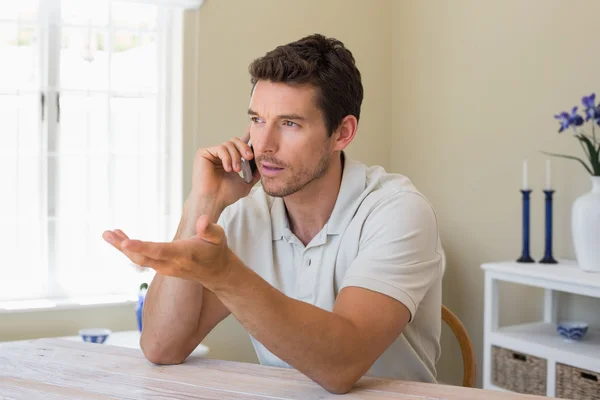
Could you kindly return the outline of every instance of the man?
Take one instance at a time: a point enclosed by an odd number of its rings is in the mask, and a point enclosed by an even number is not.
[[[436,216],[431,206],[405,176],[387,173],[380,167],[368,167],[349,158],[343,151],[356,134],[363,94],[361,78],[352,55],[339,40],[312,35],[269,52],[250,65],[253,88],[248,113],[251,120],[247,135],[214,147],[198,150],[194,163],[192,189],[186,201],[179,227],[173,243],[153,243],[129,239],[119,230],[105,232],[104,238],[136,263],[158,271],[147,293],[141,346],[147,359],[156,364],[182,363],[207,334],[230,313],[247,329],[262,364],[294,367],[331,392],[344,394],[365,374],[402,379],[435,382],[441,324],[441,278],[444,266]],[[241,159],[254,158],[259,168],[249,185],[239,176]],[[248,139],[252,140],[254,156],[250,150]]]

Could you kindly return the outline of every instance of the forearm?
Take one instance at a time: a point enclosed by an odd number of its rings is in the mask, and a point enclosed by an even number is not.
[[[146,296],[143,313],[143,331],[140,343],[147,357],[152,361],[158,363],[175,363],[180,362],[190,353],[201,338],[197,338],[199,324],[202,307],[203,291],[202,284],[189,280],[163,275],[157,273],[150,286]],[[190,237],[195,234],[195,222],[200,215],[208,214],[213,222],[217,222],[221,210],[215,210],[210,204],[206,203],[193,207],[186,201],[180,223],[174,240]]]
[[[181,362],[183,358],[189,354],[186,344],[190,343],[193,339],[198,327],[202,304],[203,288],[201,284],[186,280],[157,274],[149,288],[144,305],[143,316],[143,331],[140,342],[141,347],[149,360],[157,364],[171,364]]]
[[[236,269],[222,286],[212,289],[224,304],[254,338],[260,342],[271,352],[330,391],[335,392],[343,392],[349,390],[348,383],[352,384],[364,374],[372,363],[365,360],[370,356],[362,353],[361,349],[365,344],[358,329],[351,321],[341,316],[298,300],[289,298],[273,287],[245,266]]]

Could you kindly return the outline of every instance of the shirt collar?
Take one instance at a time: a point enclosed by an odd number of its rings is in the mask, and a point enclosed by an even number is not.
[[[366,166],[352,159],[342,152],[344,159],[344,166],[341,184],[337,199],[331,215],[326,225],[327,234],[337,235],[342,233],[354,215],[355,205],[356,201],[360,198],[366,187]]]
[[[285,204],[282,197],[274,197],[270,212],[271,216],[271,221],[273,236],[274,241],[281,240],[289,229],[289,223],[285,206]]]

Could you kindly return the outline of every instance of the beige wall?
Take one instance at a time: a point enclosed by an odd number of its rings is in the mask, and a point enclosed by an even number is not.
[[[540,154],[540,149],[582,155],[581,150],[572,138],[556,135],[557,125],[552,115],[580,102],[581,95],[600,90],[600,54],[593,42],[600,34],[600,3],[596,1],[519,1],[438,0],[434,1],[393,1],[393,108],[390,168],[408,175],[433,203],[440,217],[443,239],[449,263],[444,282],[444,302],[458,314],[472,335],[478,355],[482,355],[483,279],[480,264],[485,261],[516,259],[520,252],[520,203],[521,161],[529,158],[531,183],[534,189],[532,204],[532,255],[538,259],[543,255],[543,186],[545,156]],[[571,161],[553,160],[555,193],[555,255],[562,257],[573,257],[570,239],[570,207],[575,197],[590,189],[590,182],[583,169]],[[512,301],[504,300],[504,321],[523,320],[539,311],[539,292],[508,288],[500,294],[511,295]],[[460,358],[454,349],[445,353],[440,365],[442,378],[455,381],[462,371],[448,368]],[[598,303],[588,299],[584,302],[570,297],[563,312],[574,311],[578,303],[587,306],[582,312],[589,319],[600,319],[592,310],[598,309]],[[451,349],[449,335],[444,335],[444,349]]]
[[[33,311],[8,313],[0,313],[0,341],[21,340],[45,337],[74,336],[78,334],[78,330],[85,327],[99,327],[108,328],[114,331],[137,329],[134,305],[124,305],[97,307],[75,310],[69,310]]]
[[[391,73],[391,4],[389,0],[368,2],[352,0],[305,0],[301,1],[247,0],[207,0],[197,14],[190,11],[186,17],[185,62],[184,74],[186,83],[185,104],[185,150],[184,171],[185,193],[189,190],[191,160],[193,156],[195,122],[198,130],[194,141],[199,147],[217,144],[234,136],[242,136],[248,120],[246,113],[251,86],[249,81],[248,66],[251,61],[277,46],[316,32],[338,38],[350,48],[362,73],[365,95],[357,137],[348,150],[349,154],[368,163],[388,166],[391,125],[391,92],[389,84]],[[211,349],[210,357],[255,362],[255,356],[246,333],[236,320],[230,317],[204,340]],[[194,38],[199,37],[200,59],[198,73],[199,105],[195,106],[194,83],[196,78]]]

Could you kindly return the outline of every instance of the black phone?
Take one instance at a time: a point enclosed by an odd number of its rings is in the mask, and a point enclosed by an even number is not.
[[[246,159],[242,157],[241,162],[241,166],[242,170],[243,178],[246,183],[250,183],[252,181],[253,177],[254,174],[257,169],[257,167],[254,157],[250,160],[246,160]],[[249,141],[248,144],[250,147],[254,155],[253,147],[251,141]]]

